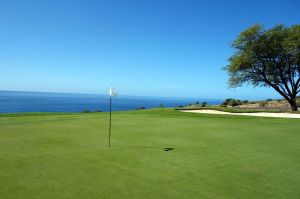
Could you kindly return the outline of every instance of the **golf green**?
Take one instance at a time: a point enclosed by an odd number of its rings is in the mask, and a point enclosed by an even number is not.
[[[114,112],[112,128],[112,148],[107,148],[109,113],[65,114],[49,114],[1,115],[0,120],[0,199],[32,198],[51,199],[70,198],[125,199],[190,198],[264,198],[300,198],[300,119],[263,118],[244,116],[213,115],[189,113],[184,113],[168,109],[153,109],[149,110]]]

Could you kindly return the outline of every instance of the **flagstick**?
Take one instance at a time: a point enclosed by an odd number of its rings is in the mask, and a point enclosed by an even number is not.
[[[111,116],[112,102],[112,98],[110,95],[110,115],[109,128],[109,146],[107,147],[110,147],[111,133]]]

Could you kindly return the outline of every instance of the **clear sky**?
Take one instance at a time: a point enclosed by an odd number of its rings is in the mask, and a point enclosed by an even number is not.
[[[255,88],[247,86],[233,90],[228,88],[227,83],[228,75],[221,69],[228,63],[228,59],[233,52],[229,43],[234,40],[241,31],[256,23],[264,24],[267,29],[279,23],[288,25],[300,23],[300,1],[292,0],[265,1],[217,0],[206,1],[196,0],[107,0],[103,1],[97,0],[48,0],[19,0],[0,0],[0,90],[46,91],[55,92],[82,93],[107,93],[109,85],[113,84],[122,95],[211,98],[224,98],[233,97],[245,99],[261,99],[279,97],[272,89]]]

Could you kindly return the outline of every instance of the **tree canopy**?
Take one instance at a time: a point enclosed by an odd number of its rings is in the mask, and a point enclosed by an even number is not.
[[[294,25],[290,27],[287,27],[283,25],[278,25],[268,30],[266,30],[262,25],[258,24],[249,28],[240,34],[236,40],[232,42],[232,47],[236,49],[235,53],[229,58],[229,65],[224,68],[230,76],[229,83],[230,87],[239,87],[246,83],[256,86],[262,86],[271,87],[274,89],[289,102],[293,111],[297,111],[296,97],[300,90],[300,25]]]

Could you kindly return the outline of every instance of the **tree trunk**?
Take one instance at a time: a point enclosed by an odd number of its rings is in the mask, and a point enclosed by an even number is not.
[[[291,110],[294,111],[298,111],[298,108],[296,103],[296,99],[291,99],[293,100],[289,101],[290,107],[291,105]]]

